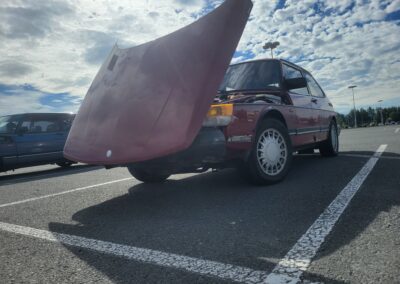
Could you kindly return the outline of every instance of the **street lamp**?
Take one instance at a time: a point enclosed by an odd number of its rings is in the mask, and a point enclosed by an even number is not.
[[[354,95],[354,88],[358,87],[356,85],[352,85],[348,87],[348,88],[352,89],[353,99],[353,106],[354,114],[355,124],[355,128],[357,128],[357,122],[356,109]]]
[[[383,100],[379,100],[378,103],[380,103],[381,116],[381,120],[382,126],[384,124],[383,121],[383,111],[381,103]]]
[[[278,46],[280,45],[279,41],[274,41],[276,42],[269,42],[265,43],[265,45],[263,47],[264,50],[271,49],[271,58],[273,58],[273,49],[274,49]]]

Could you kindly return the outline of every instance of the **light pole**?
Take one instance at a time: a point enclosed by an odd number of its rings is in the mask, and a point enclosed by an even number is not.
[[[352,85],[347,88],[352,89],[353,99],[353,108],[354,114],[355,128],[357,128],[357,121],[356,108],[355,103],[354,92],[354,88],[358,87],[356,85]]]
[[[274,41],[276,42],[269,42],[265,43],[265,45],[263,47],[264,50],[271,49],[271,58],[273,58],[273,49],[274,49],[278,46],[280,45],[279,41]]]
[[[384,100],[379,100],[378,103],[380,103],[381,116],[381,121],[382,125],[384,125],[383,120],[383,113],[382,106],[381,102]]]

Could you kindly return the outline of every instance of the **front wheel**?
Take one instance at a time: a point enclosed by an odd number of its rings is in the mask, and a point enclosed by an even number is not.
[[[161,183],[165,181],[170,175],[169,174],[161,173],[144,169],[131,166],[128,166],[128,169],[132,176],[136,178],[136,179],[145,183]]]
[[[328,139],[322,142],[319,147],[320,152],[321,156],[330,157],[337,156],[339,151],[339,147],[338,130],[336,122],[332,120],[329,127]]]
[[[64,161],[62,162],[57,162],[56,164],[61,167],[66,168],[70,167],[73,163],[74,162],[68,161]]]
[[[256,138],[251,152],[243,168],[245,175],[249,181],[257,185],[261,185],[272,184],[280,181],[287,175],[292,159],[292,150],[291,141],[286,127],[281,121],[274,119],[267,119],[262,123],[257,132]]]

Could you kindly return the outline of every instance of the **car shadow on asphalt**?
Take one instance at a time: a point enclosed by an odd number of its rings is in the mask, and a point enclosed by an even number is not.
[[[71,218],[78,224],[49,223],[50,231],[156,250],[247,267],[257,270],[271,271],[279,261],[366,162],[363,158],[343,157],[328,159],[322,158],[318,155],[296,155],[289,175],[283,182],[266,187],[253,186],[242,180],[234,170],[227,170],[206,173],[181,179],[172,179],[163,184],[137,184],[128,189],[128,193],[76,212]],[[153,265],[139,263],[109,256],[101,256],[97,253],[66,246],[75,255],[106,275],[114,282],[148,282],[162,282],[164,277],[173,277],[165,282],[185,280],[200,283],[212,283],[209,278],[189,278],[188,273],[173,269],[166,270]],[[377,214],[391,205],[382,201],[377,203],[353,229],[349,230],[337,240],[329,241],[329,246],[324,246],[317,258],[331,254],[352,241],[374,220]],[[306,276],[326,283],[344,283],[318,274],[310,274]],[[221,279],[214,282],[221,283]],[[387,161],[393,163],[398,161]]]
[[[29,181],[33,181],[46,179],[76,174],[77,173],[82,173],[101,169],[104,167],[97,166],[78,164],[80,165],[73,165],[69,167],[57,167],[49,169],[41,170],[37,171],[20,173],[14,174],[0,175],[0,186],[6,184],[16,184]]]

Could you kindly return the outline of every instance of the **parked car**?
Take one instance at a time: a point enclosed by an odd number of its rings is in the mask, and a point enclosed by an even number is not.
[[[0,117],[0,172],[25,167],[44,164],[56,164],[62,167],[67,167],[73,163],[63,157],[63,149],[70,128],[75,115],[66,113],[26,113]]]
[[[323,156],[337,156],[339,146],[336,114],[330,101],[310,73],[295,64],[282,60],[262,60],[246,62],[229,66],[251,11],[252,4],[251,0],[223,1],[218,8],[189,25],[168,35],[138,46],[121,49],[115,46],[97,73],[80,107],[64,148],[64,156],[70,160],[109,167],[126,166],[134,177],[145,182],[161,182],[172,174],[186,172],[201,172],[211,168],[237,167],[251,181],[257,184],[267,184],[282,180],[289,170],[293,152],[318,148]]]
[[[321,156],[337,156],[339,148],[338,130],[336,114],[330,101],[320,86],[308,71],[294,64],[284,60],[273,59],[252,61],[231,65],[228,69],[217,96],[204,121],[203,126],[193,143],[187,150],[162,158],[127,165],[129,170],[134,177],[144,182],[161,182],[174,173],[204,171],[211,168],[238,167],[241,173],[255,184],[269,184],[282,180],[288,172],[292,159],[292,153],[301,150],[319,149]]]

